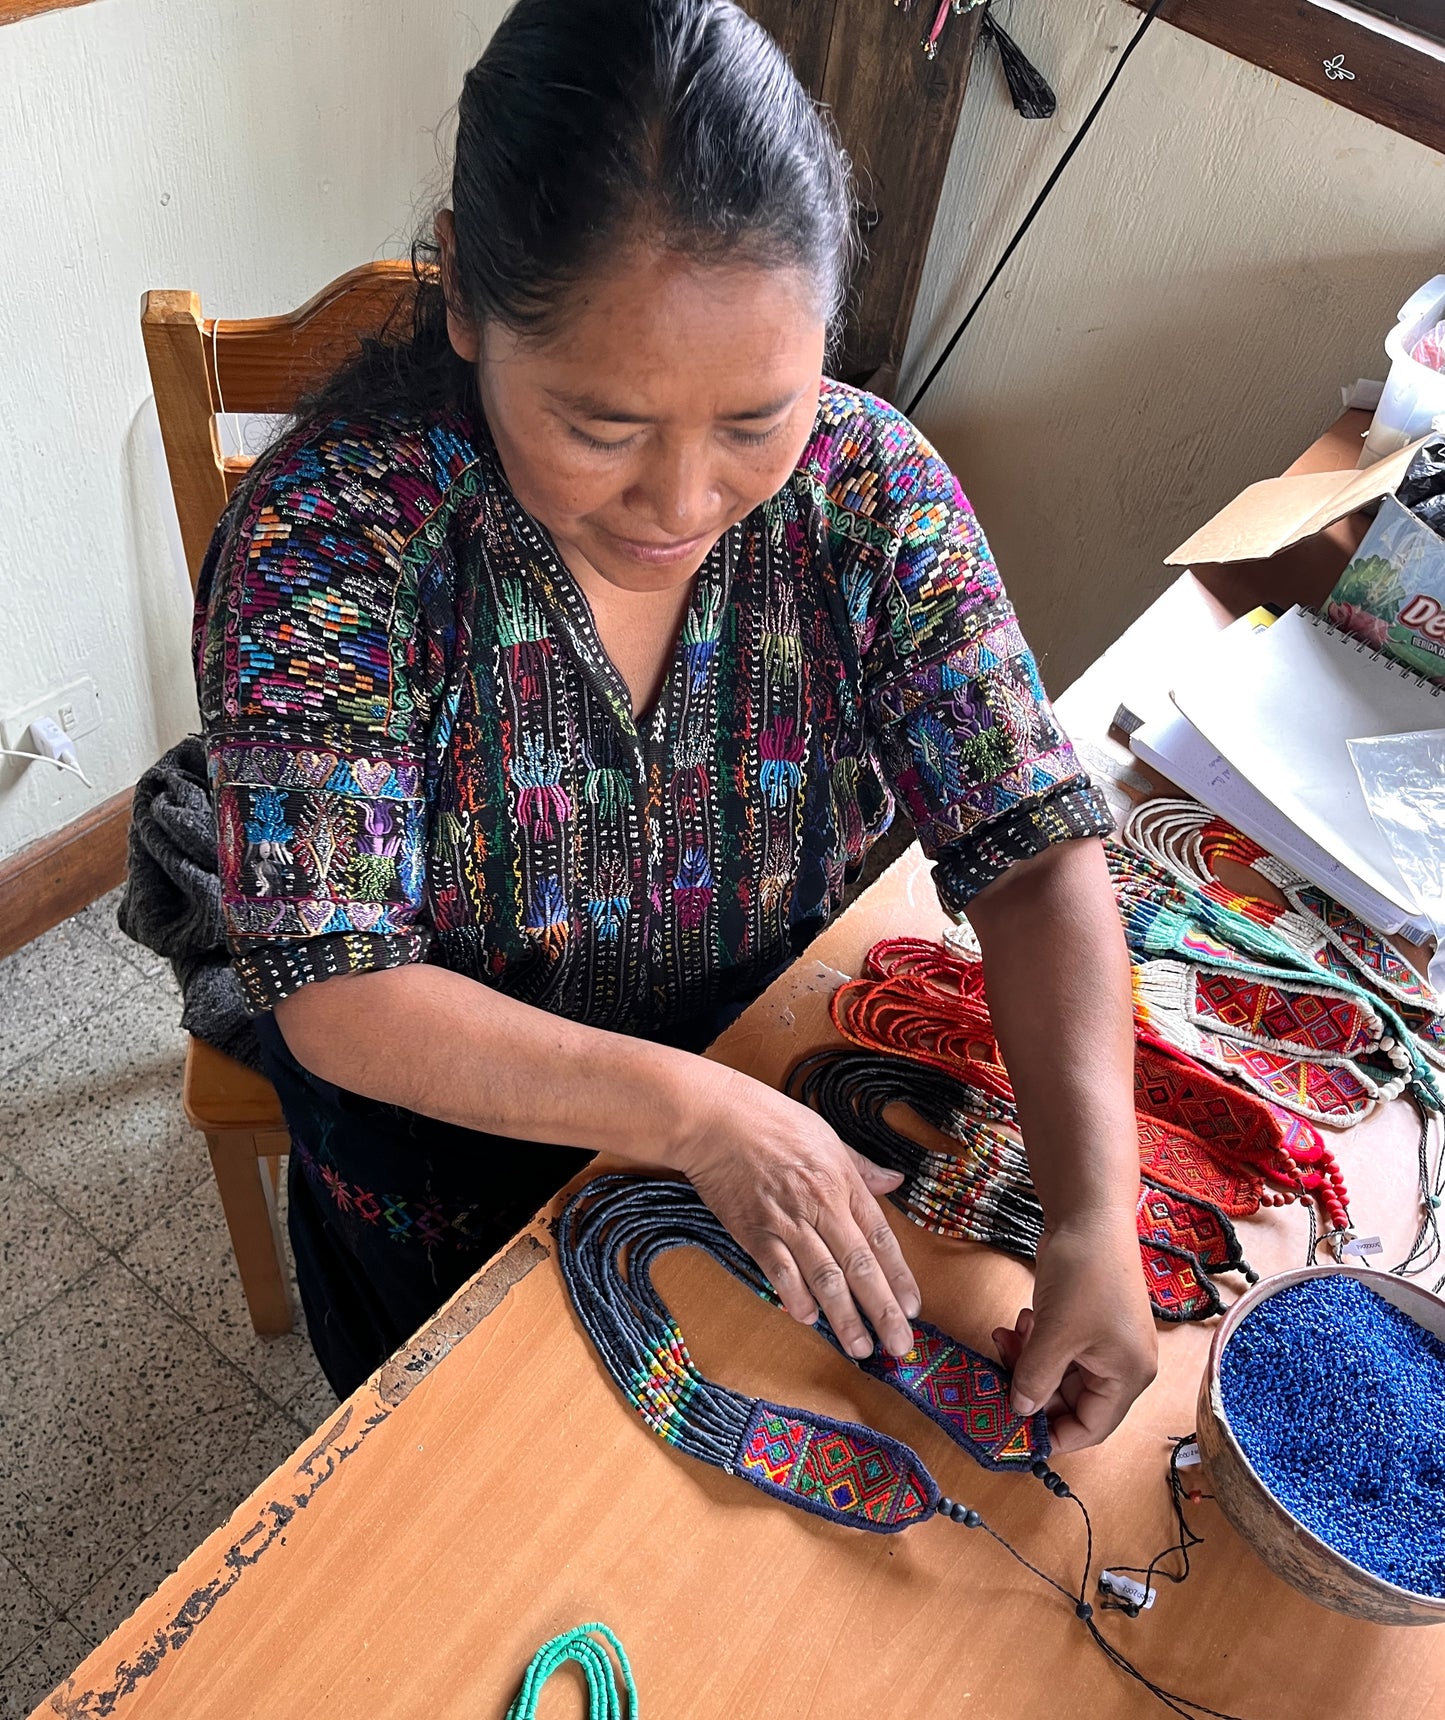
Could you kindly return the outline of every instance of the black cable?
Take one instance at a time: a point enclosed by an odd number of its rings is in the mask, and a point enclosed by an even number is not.
[[[1115,1667],[1144,1688],[1165,1707],[1185,1720],[1196,1720],[1200,1714],[1215,1720],[1241,1720],[1237,1716],[1167,1690],[1138,1669],[1124,1654],[1101,1633],[1094,1619],[1094,1609],[1086,1598],[1095,1554],[1091,1519],[1082,1501],[1070,1489],[1057,1489],[1058,1496],[1073,1500],[1080,1511],[1086,1530],[1086,1558],[1077,1596],[1065,1586],[1033,1564],[975,1512],[969,1514],[970,1526],[984,1531],[1018,1563],[1072,1603],[1076,1616],[1083,1624],[1095,1643]],[[1177,1479],[1177,1466],[1173,1466],[1173,1472]]]
[[[1422,1207],[1421,1221],[1410,1251],[1400,1263],[1390,1269],[1392,1275],[1404,1277],[1420,1273],[1439,1263],[1443,1247],[1439,1223],[1439,1211],[1445,1192],[1445,1139],[1432,1177],[1429,1158],[1431,1112],[1421,1105],[1421,1125],[1417,1143],[1417,1151]],[[1445,1282],[1443,1278],[1433,1287],[1437,1293]]]
[[[1079,129],[1066,148],[972,304],[906,407],[906,415],[911,417],[952,353],[995,283],[1012,257],[1104,106],[1130,57],[1163,5],[1164,0],[1152,0],[1140,24],[1124,48],[1115,67]]]
[[[1183,1508],[1185,1490],[1179,1474],[1178,1460],[1180,1451],[1196,1437],[1190,1434],[1176,1438],[1171,1452],[1167,1481],[1176,1527],[1176,1540],[1155,1556],[1146,1567],[1113,1566],[1113,1570],[1121,1575],[1141,1576],[1146,1595],[1156,1575],[1176,1584],[1184,1582],[1190,1574],[1190,1550],[1203,1544],[1204,1538],[1195,1532],[1188,1523]],[[1182,1559],[1182,1568],[1176,1571],[1163,1569],[1164,1562],[1177,1553]],[[1130,1611],[1131,1603],[1107,1601],[1100,1604],[1107,1610]],[[1214,1498],[1212,1494],[1200,1493],[1199,1499]]]

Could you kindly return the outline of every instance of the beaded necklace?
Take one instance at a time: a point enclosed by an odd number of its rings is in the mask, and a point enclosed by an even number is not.
[[[903,1058],[828,1049],[804,1059],[787,1079],[788,1094],[816,1110],[848,1145],[878,1163],[903,1174],[904,1183],[889,1197],[916,1225],[940,1235],[982,1242],[1033,1261],[1046,1225],[1016,1128],[971,1114],[972,1091],[966,1084]],[[1235,1229],[1219,1206],[1144,1177],[1136,1204],[1136,1222],[1146,1283],[1155,1317],[1171,1322],[1210,1318],[1223,1306],[1210,1277],[1239,1270],[1251,1283],[1257,1278],[1244,1261]],[[960,1153],[931,1151],[887,1122],[886,1111],[893,1104],[903,1104],[965,1150]]]
[[[1273,1045],[1248,1046],[1234,1071],[1248,1078],[1262,1056],[1272,1068],[1281,1057],[1349,1069],[1362,1088],[1372,1085],[1374,1102],[1397,1091],[1402,1071],[1422,1103],[1435,1110],[1445,1108],[1432,1068],[1392,1004],[1338,973],[1323,985],[1316,962],[1276,930],[1222,904],[1187,879],[1113,839],[1105,839],[1105,850],[1126,939],[1136,963],[1165,958],[1228,975],[1224,991],[1233,986],[1270,992],[1270,1005],[1281,1021],[1295,1010],[1289,999],[1303,990],[1322,994],[1306,1012],[1312,1021],[1298,1021],[1299,1035],[1281,1051]],[[1366,1039],[1371,1018],[1379,1022],[1377,1051],[1389,1060],[1377,1080],[1364,1066],[1371,1052],[1350,1059],[1332,1042],[1339,1033],[1338,994],[1343,994],[1359,1012],[1358,1027]],[[1300,1047],[1311,1039],[1311,1022],[1323,1023],[1324,1039],[1312,1057]],[[1167,1031],[1184,1019],[1163,1007],[1156,1013],[1155,1024]],[[1237,1039],[1221,1016],[1208,1031],[1212,1038]],[[1292,1102],[1287,1088],[1270,1094],[1283,1104]],[[1255,1004],[1240,1005],[1247,1015]]]
[[[1342,1173],[1315,1128],[1222,1082],[1146,1030],[1136,1035],[1135,1080],[1136,1125],[1145,1173],[1183,1193],[1239,1215],[1308,1195],[1318,1200],[1332,1235],[1349,1229],[1348,1204]],[[966,1107],[983,1118],[1016,1125],[1014,1096],[983,995],[983,967],[930,940],[899,938],[876,943],[865,960],[865,977],[842,985],[829,1003],[832,1020],[845,1039],[865,1050],[897,1056],[965,1083],[971,1091]]]
[[[652,1266],[663,1253],[681,1246],[699,1247],[769,1304],[779,1302],[764,1276],[687,1183],[614,1175],[597,1178],[571,1198],[557,1222],[557,1257],[573,1305],[604,1366],[644,1425],[668,1443],[783,1502],[841,1526],[883,1534],[896,1533],[936,1516],[989,1537],[1030,1573],[1061,1595],[1107,1658],[1175,1713],[1231,1720],[1238,1718],[1168,1691],[1147,1678],[1099,1631],[1088,1595],[1094,1562],[1093,1528],[1085,1506],[1047,1462],[1050,1438],[1043,1414],[1017,1419],[1008,1408],[1008,1372],[921,1319],[912,1323],[916,1347],[902,1358],[876,1353],[852,1364],[895,1389],[985,1468],[1030,1475],[1079,1511],[1087,1533],[1083,1574],[1075,1591],[1028,1561],[974,1509],[945,1495],[914,1449],[864,1425],[736,1393],[700,1374],[688,1351],[685,1338],[652,1281]],[[846,1356],[823,1318],[816,1329]]]
[[[1137,851],[1230,910],[1273,929],[1329,975],[1363,982],[1370,990],[1394,1002],[1422,1054],[1438,1067],[1445,1067],[1445,1000],[1378,934],[1323,891],[1196,801],[1154,800],[1135,808],[1124,828],[1125,840]],[[1216,876],[1215,861],[1229,860],[1260,875],[1281,893],[1287,906],[1230,889]]]
[[[639,1720],[639,1702],[631,1667],[622,1643],[605,1624],[594,1622],[580,1625],[547,1641],[536,1653],[526,1671],[520,1691],[508,1709],[505,1720],[536,1720],[543,1687],[557,1670],[569,1661],[578,1665],[584,1674],[588,1693],[588,1720]],[[616,1659],[616,1669],[608,1652],[609,1646]]]
[[[847,1527],[891,1534],[936,1513],[941,1491],[912,1448],[858,1424],[736,1393],[702,1376],[652,1280],[653,1265],[664,1252],[688,1245],[703,1250],[762,1299],[777,1307],[779,1301],[766,1278],[687,1183],[608,1175],[591,1183],[568,1203],[558,1223],[559,1260],[574,1304],[606,1367],[646,1426],[670,1444],[804,1510]],[[1045,1416],[1014,1417],[1007,1402],[1008,1377],[1002,1368],[922,1320],[913,1322],[915,1349],[902,1359],[877,1350],[854,1365],[898,1391],[986,1468],[1048,1475],[1049,1436]],[[817,1331],[845,1355],[825,1319],[819,1318]]]
[[[1353,1126],[1404,1091],[1405,1075],[1380,1071],[1372,1056],[1382,1039],[1378,1018],[1362,1014],[1350,998],[1321,984],[1300,985],[1242,966],[1158,960],[1135,963],[1131,973],[1136,1021],[1201,1061],[1235,1076],[1256,1091],[1303,1116],[1332,1127]]]

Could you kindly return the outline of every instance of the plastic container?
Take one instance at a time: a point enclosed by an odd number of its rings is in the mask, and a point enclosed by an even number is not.
[[[1362,469],[1429,432],[1437,415],[1445,420],[1445,373],[1434,371],[1410,358],[1409,350],[1424,333],[1445,317],[1445,273],[1427,282],[1401,306],[1397,324],[1386,338],[1385,349],[1392,366],[1358,463]]]

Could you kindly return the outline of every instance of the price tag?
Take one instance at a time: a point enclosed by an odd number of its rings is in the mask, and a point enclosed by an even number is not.
[[[1101,1573],[1100,1580],[1101,1587],[1118,1598],[1131,1602],[1143,1610],[1147,1610],[1153,1606],[1156,1598],[1156,1590],[1152,1587],[1146,1588],[1133,1578],[1106,1569]]]
[[[1177,1467],[1183,1468],[1198,1466],[1202,1463],[1197,1441],[1189,1441],[1180,1447],[1175,1460]]]
[[[1352,1238],[1343,1245],[1342,1253],[1346,1255],[1353,1254],[1362,1258],[1381,1254],[1383,1250],[1383,1242],[1379,1236]]]

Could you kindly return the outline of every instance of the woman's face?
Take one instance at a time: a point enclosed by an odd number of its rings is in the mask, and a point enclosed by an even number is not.
[[[482,403],[509,481],[522,505],[549,530],[569,565],[630,591],[663,591],[687,583],[723,532],[779,490],[792,472],[812,430],[818,402],[826,330],[812,285],[799,271],[736,263],[700,263],[658,250],[638,249],[578,287],[559,327],[544,338],[524,337],[492,323],[479,334],[454,322],[451,337],[460,355],[477,363]]]

